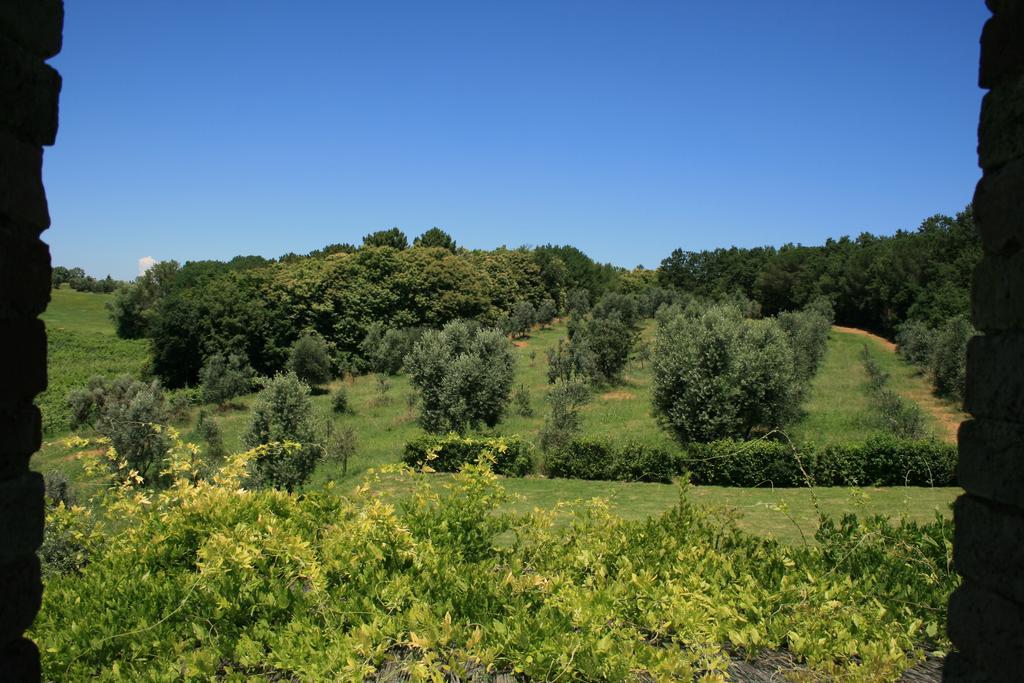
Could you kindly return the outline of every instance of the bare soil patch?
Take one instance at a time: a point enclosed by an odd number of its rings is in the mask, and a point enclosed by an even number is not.
[[[612,392],[607,392],[601,395],[601,399],[606,401],[611,400],[631,400],[635,398],[635,394],[628,391],[610,391]]]
[[[861,329],[857,328],[848,327],[833,325],[833,329],[841,332],[868,337],[873,339],[892,352],[896,352],[896,344],[882,337]]]
[[[512,342],[514,346],[518,348],[522,348],[528,346],[528,341],[517,340]]]

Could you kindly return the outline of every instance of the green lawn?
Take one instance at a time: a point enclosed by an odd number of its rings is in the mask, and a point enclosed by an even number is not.
[[[59,434],[64,393],[96,374],[139,373],[146,361],[146,342],[117,340],[104,306],[110,295],[82,293],[64,289],[53,292],[53,300],[45,316],[50,335],[51,389],[39,399],[50,434]],[[859,354],[866,342],[892,377],[893,388],[902,393],[928,392],[926,381],[896,356],[871,339],[833,330],[823,368],[814,382],[805,418],[790,431],[797,439],[830,442],[862,439],[877,431],[872,423]],[[309,485],[314,488],[335,480],[344,488],[353,484],[367,469],[398,461],[405,443],[421,433],[408,402],[412,390],[405,375],[387,378],[389,389],[381,395],[375,375],[336,381],[328,389],[345,388],[355,413],[337,416],[330,411],[330,393],[314,396],[313,403],[318,417],[355,430],[358,448],[345,477],[336,464],[325,464],[318,469]],[[691,486],[688,495],[695,500],[732,511],[743,528],[793,542],[812,537],[817,518],[809,489],[746,489]],[[507,487],[522,498],[512,508],[522,511],[538,506],[548,508],[563,500],[607,498],[616,512],[631,519],[660,513],[676,503],[679,488],[672,485],[527,478],[504,480]],[[650,414],[651,368],[630,365],[621,385],[596,393],[592,402],[583,409],[584,433],[619,440],[634,439],[675,449],[673,441]],[[533,416],[508,415],[495,431],[505,435],[517,434],[535,442],[546,408],[546,350],[565,334],[565,324],[556,324],[552,329],[538,330],[516,344],[517,385],[526,385],[531,395]],[[891,488],[870,490],[862,511],[927,520],[938,510],[944,515],[960,489]],[[37,470],[60,469],[67,473],[85,498],[91,489],[73,452],[52,435],[32,463]],[[253,396],[240,398],[237,408],[214,410],[229,450],[240,450]],[[821,510],[835,515],[855,508],[848,489],[814,489]],[[194,410],[186,423],[178,425],[187,439],[199,442],[192,430],[198,410]],[[653,336],[653,323],[648,324],[643,335]]]
[[[69,415],[65,400],[69,391],[85,385],[90,377],[96,375],[113,376],[124,373],[138,376],[148,361],[148,343],[144,340],[123,340],[115,336],[113,323],[108,317],[106,305],[113,295],[79,292],[66,288],[52,291],[52,300],[46,312],[41,316],[47,326],[48,346],[48,389],[36,398],[43,414],[43,430],[46,438],[67,432]]]
[[[879,432],[878,419],[866,389],[867,377],[860,354],[865,346],[884,371],[889,372],[891,389],[923,406],[928,427],[936,437],[955,443],[955,428],[966,416],[949,403],[934,397],[927,379],[876,338],[832,329],[823,364],[813,381],[809,397],[805,404],[806,417],[790,428],[789,433],[794,440],[826,444],[859,441]]]

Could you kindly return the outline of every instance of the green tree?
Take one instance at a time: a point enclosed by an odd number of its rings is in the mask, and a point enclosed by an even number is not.
[[[253,402],[249,426],[242,440],[246,448],[267,446],[253,464],[253,478],[257,485],[292,491],[307,481],[325,450],[317,444],[309,386],[302,382],[293,371],[268,380]]]
[[[598,382],[614,382],[620,380],[638,335],[633,328],[617,317],[597,317],[584,321],[578,329],[572,340],[572,345],[583,345],[589,350],[592,360],[588,367],[591,371],[591,379]]]
[[[295,373],[300,380],[312,386],[319,386],[328,382],[332,377],[331,360],[325,340],[317,332],[307,332],[296,341],[292,348],[287,365],[288,370]]]
[[[169,441],[161,426],[166,424],[169,418],[163,391],[156,381],[146,383],[124,375],[112,379],[97,376],[90,379],[86,388],[73,391],[68,396],[68,403],[72,411],[72,428],[87,424],[109,439],[118,456],[118,461],[123,460],[147,482],[157,482],[162,462],[169,446]]]
[[[454,253],[458,249],[455,240],[446,232],[437,227],[433,227],[414,239],[414,246],[423,247],[432,247],[445,249]]]
[[[245,358],[238,354],[231,354],[215,353],[208,357],[200,372],[200,378],[204,402],[213,404],[224,405],[233,398],[249,392],[252,388],[253,372]]]
[[[968,318],[964,316],[957,316],[948,320],[937,332],[931,358],[931,368],[936,392],[940,395],[963,401],[966,382],[966,355],[968,342],[976,333]]]
[[[117,335],[122,338],[133,339],[152,336],[153,319],[160,304],[173,290],[180,267],[177,262],[170,260],[156,263],[134,282],[117,290],[113,301],[108,304],[108,309],[114,322]]]
[[[539,434],[540,447],[548,453],[563,447],[581,432],[579,409],[591,400],[590,388],[585,383],[573,381],[566,383],[559,383],[550,389],[546,399],[551,407]]]
[[[733,307],[716,306],[697,317],[678,316],[659,326],[652,365],[654,411],[661,421],[682,443],[701,442],[730,437],[747,438],[755,428],[767,429],[782,426],[794,417],[804,388],[794,367],[793,355],[785,334],[774,319],[749,320]]]
[[[441,331],[427,331],[416,344],[406,360],[406,367],[412,384],[420,394],[420,424],[427,431],[437,433],[452,431],[462,433],[481,424],[492,427],[498,423],[508,407],[514,375],[515,361],[509,341],[498,329],[481,328],[464,320],[448,323]]]
[[[406,235],[398,227],[394,227],[388,230],[382,230],[374,232],[363,237],[363,247],[390,247],[399,250],[405,250],[408,246],[408,241]]]
[[[536,315],[536,321],[543,327],[549,327],[553,319],[557,316],[558,312],[555,301],[549,298],[545,298],[537,308]]]
[[[536,318],[536,313],[532,304],[528,301],[519,301],[513,307],[510,313],[508,326],[509,330],[513,336],[525,336],[529,333]]]

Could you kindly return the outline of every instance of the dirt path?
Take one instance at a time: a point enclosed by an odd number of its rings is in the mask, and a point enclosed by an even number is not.
[[[926,380],[922,380],[916,388],[900,393],[906,398],[915,402],[924,410],[934,417],[941,431],[940,436],[949,443],[956,443],[958,429],[961,422],[967,419],[967,415],[956,409],[934,395]],[[870,338],[889,351],[895,353],[897,348],[894,343],[884,338],[862,329],[833,325],[832,329],[839,332]]]
[[[861,329],[856,328],[833,325],[832,329],[840,332],[868,337],[876,341],[889,350],[895,352],[897,347],[894,343],[882,337]]]

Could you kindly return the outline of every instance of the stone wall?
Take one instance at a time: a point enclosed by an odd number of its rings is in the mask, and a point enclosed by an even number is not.
[[[974,196],[975,215],[983,243],[984,258],[975,273],[972,297],[973,322],[982,333],[969,344],[965,407],[974,418],[961,426],[959,437],[960,459],[959,479],[966,492],[955,504],[954,561],[964,583],[950,599],[948,632],[959,652],[946,659],[945,678],[952,681],[1024,681],[1024,56],[1024,0],[986,0],[992,14],[982,32],[979,85],[987,90],[980,113],[978,155],[983,174]]]
[[[38,315],[46,308],[50,293],[50,260],[48,247],[39,238],[50,222],[42,180],[43,146],[53,144],[57,128],[60,75],[44,62],[61,49],[63,17],[62,0],[1,0],[0,5],[0,547],[0,678],[7,680],[35,680],[39,678],[39,654],[34,644],[22,636],[39,609],[42,591],[37,553],[43,534],[43,478],[28,470],[29,458],[40,446],[40,413],[31,401],[46,385],[46,334]]]

